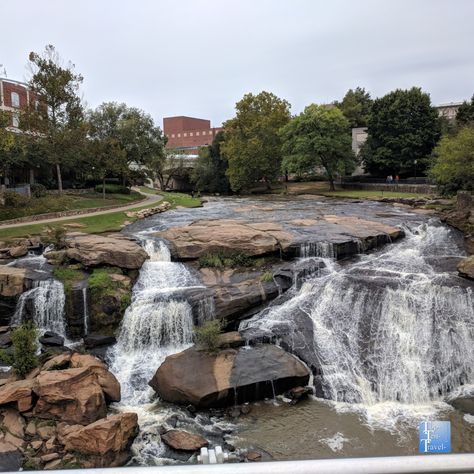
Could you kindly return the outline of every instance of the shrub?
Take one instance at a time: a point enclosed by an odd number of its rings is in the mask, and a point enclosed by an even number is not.
[[[125,186],[114,184],[106,184],[105,187],[105,193],[108,194],[129,194],[131,193],[130,189]],[[103,193],[103,185],[101,184],[96,186],[95,187],[95,192],[99,193]]]
[[[66,247],[66,236],[67,230],[63,227],[57,226],[59,227],[53,227],[47,226],[45,229],[45,234],[42,238],[43,243],[47,245],[53,245],[55,249],[62,249]]]
[[[225,325],[225,320],[215,319],[216,320],[207,321],[201,326],[196,326],[194,329],[195,341],[206,350],[211,353],[217,351],[219,343],[219,337],[222,332]]]
[[[243,253],[234,253],[227,255],[222,252],[218,252],[212,254],[210,253],[203,255],[199,258],[199,263],[200,267],[218,268],[231,267],[229,268],[238,267],[248,267],[253,265],[253,260],[247,255]]]
[[[47,188],[43,185],[39,183],[35,183],[30,185],[31,193],[33,197],[38,198],[45,197],[47,194]]]
[[[115,269],[111,268],[95,268],[89,278],[88,282],[90,291],[92,296],[97,296],[109,294],[113,292],[118,286],[110,277],[110,273],[115,273]]]
[[[13,369],[18,376],[23,377],[29,373],[33,369],[38,366],[39,363],[37,355],[37,339],[38,333],[36,328],[30,321],[21,325],[12,332],[13,355],[9,355],[4,352],[0,353],[0,358],[6,363],[12,365]]]
[[[263,282],[272,282],[273,280],[273,276],[272,272],[265,272],[260,276],[260,280]]]
[[[27,196],[10,190],[6,190],[3,194],[4,204],[7,207],[18,208],[26,206],[29,204],[30,200]]]

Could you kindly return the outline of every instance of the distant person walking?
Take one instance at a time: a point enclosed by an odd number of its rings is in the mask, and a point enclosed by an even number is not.
[[[395,184],[397,184],[398,186],[400,178],[399,177],[397,174],[395,177]]]
[[[387,184],[392,184],[393,182],[393,177],[392,175],[388,175],[386,180]]]

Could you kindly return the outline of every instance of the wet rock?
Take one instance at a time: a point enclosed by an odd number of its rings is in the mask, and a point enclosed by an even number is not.
[[[129,457],[128,450],[132,443],[138,432],[138,419],[136,413],[122,413],[105,418],[83,427],[72,427],[69,433],[64,436],[65,451],[84,454],[92,463],[92,467],[116,467],[124,464]]]
[[[474,415],[474,389],[470,387],[466,388],[462,388],[457,391],[449,396],[446,401],[455,408],[465,413],[469,414]]]
[[[193,347],[168,357],[158,369],[150,383],[154,390],[166,401],[181,404],[191,404],[199,408],[226,406],[271,397],[275,394],[283,393],[293,387],[307,384],[309,377],[309,370],[303,363],[280,348],[269,344],[262,344],[248,348],[228,349],[211,354]]]
[[[50,332],[46,332],[43,336],[39,338],[39,342],[44,345],[47,346],[52,346],[59,347],[63,346],[64,342],[64,338],[54,333]]]
[[[460,276],[474,280],[474,255],[470,255],[472,256],[467,257],[460,261],[457,267]]]
[[[184,431],[176,430],[171,430],[161,435],[162,441],[170,447],[175,450],[180,451],[195,451],[199,450],[203,447],[208,446],[208,441],[201,436]]]
[[[97,375],[88,367],[82,367],[63,370],[49,371],[42,372],[34,381],[33,391],[39,398],[34,409],[35,417],[53,419],[85,425],[104,417],[106,413],[106,405],[103,390],[99,383]]]
[[[121,268],[130,269],[139,269],[148,257],[147,253],[134,241],[121,237],[117,237],[87,234],[77,234],[67,240],[67,247],[66,254],[69,259],[81,262],[84,266],[89,267],[104,265],[116,266]]]
[[[313,391],[311,387],[295,387],[286,393],[285,396],[290,399],[292,404],[296,404],[299,401],[306,398],[313,393]]]
[[[262,454],[256,451],[249,451],[246,455],[246,459],[251,462],[257,462],[261,461],[262,457]]]
[[[187,226],[168,229],[155,235],[170,242],[174,254],[181,259],[196,259],[208,253],[225,252],[242,252],[250,256],[279,252],[283,248],[288,247],[294,238],[292,234],[283,230],[280,224],[267,222],[255,223],[248,223],[236,220],[222,219],[218,220],[198,220]]]
[[[89,349],[104,346],[112,345],[116,343],[116,339],[114,336],[100,335],[89,335],[84,338],[84,348]]]
[[[0,334],[0,349],[6,349],[12,345],[11,332],[7,332]]]

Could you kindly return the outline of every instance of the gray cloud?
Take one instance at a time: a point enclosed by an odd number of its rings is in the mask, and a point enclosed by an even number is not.
[[[329,102],[340,98],[348,88],[360,85],[369,89],[374,97],[398,87],[419,86],[430,93],[435,104],[468,98],[474,93],[474,32],[472,25],[474,2],[470,0],[361,0],[241,0],[237,2],[222,0],[137,0],[133,2],[118,0],[23,0],[2,5],[2,35],[4,39],[0,59],[10,78],[23,80],[29,50],[40,51],[46,44],[53,43],[64,58],[72,60],[84,77],[83,94],[89,105],[94,107],[104,101],[116,100],[140,107],[153,115],[158,123],[167,115],[188,115],[210,118],[215,126],[232,116],[235,102],[246,92],[271,91],[291,102],[295,114],[310,102]]]

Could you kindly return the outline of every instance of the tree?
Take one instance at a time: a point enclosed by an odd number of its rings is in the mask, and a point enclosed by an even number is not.
[[[106,146],[110,151],[114,148],[118,162],[113,171],[119,173],[124,180],[130,175],[132,169],[140,171],[142,175],[151,175],[156,167],[160,167],[164,160],[164,153],[165,139],[160,128],[155,126],[152,117],[138,108],[130,107],[123,103],[110,102],[102,104],[88,114],[89,132],[90,137],[96,140],[107,141],[107,146],[103,142],[102,147]],[[110,168],[111,161],[106,160],[110,164],[106,166]],[[120,148],[121,152],[117,153]]]
[[[356,89],[349,89],[345,95],[341,102],[335,102],[334,105],[342,111],[345,116],[349,121],[351,128],[358,127],[366,127],[368,122],[369,117],[373,101],[370,96],[370,93],[366,92],[364,88],[357,87]]]
[[[435,161],[430,173],[445,194],[452,194],[459,190],[463,190],[474,191],[474,128],[469,127],[465,127],[454,137],[444,136],[434,151]]]
[[[38,98],[38,103],[28,104],[27,119],[24,123],[30,134],[33,129],[36,140],[41,141],[47,157],[55,167],[59,194],[62,194],[62,166],[66,164],[72,164],[78,151],[84,143],[85,133],[83,109],[79,95],[79,87],[83,80],[82,76],[74,71],[74,64],[70,63],[64,65],[53,45],[47,45],[42,55],[31,51],[29,57],[30,65],[33,73],[28,86]]]
[[[248,93],[236,105],[236,116],[224,123],[225,140],[221,145],[222,154],[228,161],[228,167],[227,174],[233,191],[238,192],[250,188],[253,183],[261,180],[265,181],[268,187],[279,176],[282,158],[281,149],[281,139],[278,130],[290,120],[290,104],[285,100],[279,98],[273,94],[265,91],[255,95]]]
[[[0,110],[0,175],[3,175],[6,179],[9,175],[11,170],[24,165],[25,161],[25,156],[23,152],[23,144],[19,135],[15,134],[8,130],[8,127],[10,123],[10,117],[8,113]]]
[[[156,180],[160,183],[160,189],[164,191],[170,189],[170,184],[173,178],[179,178],[186,179],[189,173],[190,166],[186,156],[178,150],[174,149],[166,149],[163,154],[163,158],[159,157],[155,157],[146,164],[148,172],[147,173],[151,179]]]
[[[420,88],[413,87],[409,90],[402,90],[398,89],[374,101],[368,123],[368,136],[367,141],[362,151],[366,171],[376,175],[397,174],[403,174],[408,175],[414,172],[415,166],[422,174],[430,165],[430,155],[440,136],[440,126],[436,109],[432,107],[429,95],[422,92]]]
[[[471,125],[474,124],[474,94],[470,101],[464,101],[462,105],[459,108],[456,115],[456,121],[459,126]]]
[[[282,166],[283,171],[293,173],[314,172],[317,167],[323,167],[330,183],[330,189],[335,191],[334,180],[336,172],[343,173],[353,168],[356,160],[351,148],[351,139],[349,122],[338,108],[330,108],[326,106],[313,104],[306,107],[302,113],[294,118],[285,126],[281,130],[281,135],[283,142],[282,148],[284,155]]]
[[[221,155],[221,145],[224,140],[224,132],[218,132],[215,137],[211,145],[200,149],[198,158],[191,175],[191,180],[195,185],[198,191],[212,193],[222,193],[226,194],[230,192],[230,184],[226,174],[228,167],[228,163]]]

